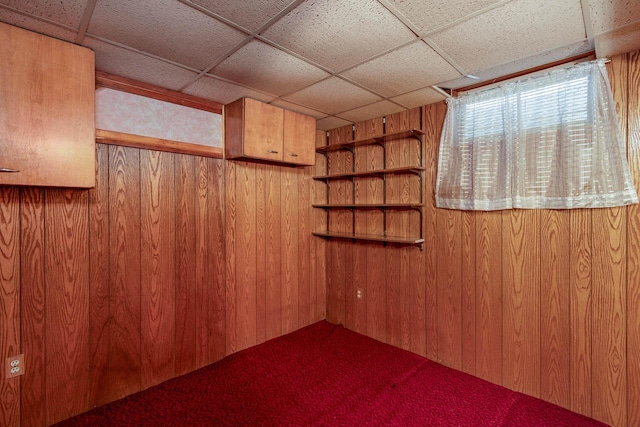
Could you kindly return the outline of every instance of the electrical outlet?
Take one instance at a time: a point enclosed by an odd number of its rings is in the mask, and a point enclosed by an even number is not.
[[[7,362],[6,377],[7,379],[19,376],[24,374],[25,367],[24,366],[24,354],[13,356],[7,358]]]
[[[356,297],[358,300],[362,300],[363,294],[363,292],[361,288],[357,288],[356,293]]]

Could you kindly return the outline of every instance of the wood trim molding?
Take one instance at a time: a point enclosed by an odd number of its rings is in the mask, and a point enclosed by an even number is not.
[[[214,113],[218,114],[222,114],[223,104],[216,102],[149,84],[99,71],[96,71],[96,87],[105,87],[147,97]]]
[[[208,157],[219,158],[223,158],[223,150],[219,147],[212,147],[175,141],[161,139],[99,129],[96,129],[96,142],[105,144],[116,145],[145,149]]]
[[[490,80],[455,89],[453,91],[452,95],[456,96],[460,93],[465,92],[504,81],[516,78],[539,71],[576,61],[585,60],[591,60],[596,58],[595,51],[590,51],[572,56],[567,58],[531,68],[503,76]]]

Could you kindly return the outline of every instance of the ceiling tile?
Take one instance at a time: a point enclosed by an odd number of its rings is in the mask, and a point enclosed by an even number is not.
[[[0,21],[9,24],[60,39],[72,42],[75,41],[76,33],[55,25],[27,16],[4,9],[0,7]]]
[[[327,73],[314,66],[283,51],[259,41],[254,40],[223,61],[219,66],[214,69],[209,73],[223,78],[279,96],[284,94],[291,93],[320,80],[327,77]]]
[[[610,31],[616,28],[621,27],[640,20],[640,1],[636,0],[589,0],[590,15],[595,35]]]
[[[457,77],[461,74],[432,49],[421,40],[410,45],[360,65],[343,73],[344,76],[386,97],[393,96]]]
[[[446,97],[429,87],[427,87],[392,98],[393,101],[398,103],[409,109],[415,108],[437,102],[444,100]]]
[[[325,131],[352,124],[354,123],[352,122],[332,116],[330,116],[319,120],[316,123],[316,128]]]
[[[154,0],[153,2],[120,0],[98,1],[88,29],[90,33],[196,69],[203,69],[222,57],[226,52],[244,39],[245,35],[241,32],[175,0]]]
[[[280,99],[275,101],[271,102],[272,105],[278,106],[282,108],[301,113],[319,119],[323,118],[327,116],[327,114],[305,107],[297,104],[285,101],[285,100]]]
[[[372,103],[381,99],[381,98],[342,79],[335,77],[331,77],[295,93],[285,97],[285,99],[295,102],[328,114],[334,114]]]
[[[609,57],[629,52],[632,52],[640,49],[640,21],[639,21],[605,33],[600,34],[595,37],[596,52],[598,57]]]
[[[467,71],[475,74],[479,70],[509,62],[562,46],[586,39],[580,0],[516,0],[435,34],[431,39],[457,63]]]
[[[505,0],[451,0],[445,1],[405,0],[386,0],[392,5],[424,34],[429,33],[456,20],[501,2]]]
[[[326,0],[308,0],[290,12],[265,31],[262,35],[280,45],[312,61],[335,71],[339,71],[415,38],[416,37],[408,28],[377,1],[345,0],[340,1]]]
[[[359,122],[406,110],[405,108],[386,100],[338,114],[339,117],[353,122]]]
[[[294,0],[191,0],[191,2],[233,22],[246,29],[252,31],[256,30],[288,6]]]
[[[87,37],[84,41],[84,45],[94,50],[96,59],[96,69],[102,71],[170,89],[177,90],[195,78],[197,74],[193,72],[145,55]]]
[[[275,98],[266,94],[208,76],[203,76],[184,90],[184,93],[215,101],[224,104],[230,103],[240,98],[247,97],[266,102],[272,101]]]
[[[439,86],[445,88],[457,89],[463,87],[478,84],[479,82],[488,81],[522,71],[554,62],[583,53],[593,50],[593,44],[585,40],[555,49],[494,67],[473,74],[481,79],[479,80],[471,79],[463,77],[450,81],[441,83]]]
[[[59,1],[27,0],[0,0],[1,4],[11,7],[25,13],[42,18],[70,27],[74,29],[78,29],[88,0],[69,0]]]

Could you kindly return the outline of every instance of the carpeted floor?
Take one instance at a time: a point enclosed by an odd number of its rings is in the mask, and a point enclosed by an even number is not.
[[[460,372],[444,367],[419,356],[379,342],[323,321],[287,335],[232,355],[215,364],[62,422],[60,426],[214,426],[263,425],[294,426],[366,426],[370,425],[411,426],[599,426],[603,424],[534,398],[517,393]]]

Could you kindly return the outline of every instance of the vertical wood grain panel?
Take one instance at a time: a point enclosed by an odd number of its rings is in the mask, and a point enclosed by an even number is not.
[[[0,187],[0,325],[0,359],[5,362],[7,357],[20,354],[20,262],[19,235],[20,231],[19,208],[19,190],[15,187]],[[0,373],[0,420],[2,424],[11,427],[20,425],[20,378],[5,379],[6,372],[3,368]]]
[[[109,145],[96,144],[96,185],[94,189],[89,190],[89,267],[90,271],[89,290],[89,352],[90,356],[89,377],[90,384],[89,397],[89,406],[93,407],[109,402],[109,347],[110,301],[109,220],[110,201],[109,196]]]
[[[311,289],[312,285],[310,265],[311,261],[310,257],[311,253],[310,243],[311,231],[311,196],[310,167],[304,168],[296,168],[295,170],[298,183],[298,230],[298,297],[298,327],[309,325],[311,317]]]
[[[609,424],[624,425],[627,419],[626,324],[626,257],[626,208],[606,208],[594,210],[592,214],[594,251],[593,255],[592,290],[593,300],[592,381],[592,416]],[[627,139],[627,89],[626,85],[628,73],[627,54],[612,58],[608,68],[622,138]]]
[[[405,248],[409,251],[408,281],[411,285],[411,291],[408,295],[411,313],[410,331],[411,339],[410,351],[425,356],[426,352],[426,319],[425,250],[424,245],[421,251],[418,247]],[[427,162],[425,150],[426,138],[422,136],[422,141],[411,139],[410,148],[409,165],[424,166]],[[424,204],[427,196],[424,187],[424,171],[421,178],[410,174],[410,200]],[[424,226],[424,209],[422,215],[416,211],[409,212],[411,234],[420,236]],[[423,129],[423,108],[418,108],[411,111],[410,128]]]
[[[571,220],[570,285],[571,341],[570,357],[571,363],[571,410],[590,416],[592,411],[592,395],[591,391],[592,375],[592,270],[592,210],[580,209],[571,211]]]
[[[288,333],[298,328],[298,209],[298,186],[296,173],[288,168],[282,168],[280,172],[281,180],[281,244],[282,254],[281,259],[282,265],[281,269],[282,287],[282,333]]]
[[[226,355],[236,353],[236,262],[236,162],[232,161],[227,161],[225,169],[225,245],[226,261],[225,274],[226,278],[225,299],[225,316],[226,348]]]
[[[315,302],[316,300],[314,320],[318,320],[325,319],[326,315],[327,249],[327,239],[316,237],[312,237],[312,274],[315,279]],[[312,182],[313,196],[312,203],[325,203],[327,199],[327,185],[320,181],[314,180]],[[327,215],[322,209],[313,209],[313,231],[326,231],[327,221]],[[321,154],[316,153],[316,163],[311,169],[311,175],[322,175],[327,173],[327,157]],[[327,145],[327,139],[326,132],[318,130],[316,133],[316,147]]]
[[[281,195],[280,176],[277,166],[269,165],[266,172],[266,189],[267,193],[266,218],[266,251],[267,255],[266,272],[267,276],[266,289],[266,338],[269,339],[282,335],[282,329],[281,310],[282,302],[282,291],[281,230]]]
[[[502,275],[502,251],[503,247],[502,234],[502,212],[498,211],[476,213],[476,334],[476,375],[481,378],[502,385],[503,314]]]
[[[210,310],[209,317],[211,334],[209,345],[211,362],[218,361],[226,355],[226,317],[225,308],[226,300],[225,261],[226,257],[225,238],[225,161],[212,158],[208,158],[208,211],[209,217],[207,242],[209,246],[209,273],[208,282],[209,286]]]
[[[354,325],[352,329],[358,332],[367,333],[375,337],[384,336],[384,323],[379,323],[384,317],[384,275],[383,248],[381,244],[362,242],[354,247],[354,258],[353,285],[350,291]],[[374,177],[358,178],[356,184],[356,203],[382,203],[382,179]],[[382,169],[382,147],[371,145],[357,148],[355,156],[355,169],[359,171]],[[356,233],[382,234],[382,212],[375,210],[356,211]],[[382,134],[382,117],[358,123],[355,128],[355,139],[363,139]],[[362,290],[362,299],[358,301],[356,294],[358,289]]]
[[[598,249],[593,253],[593,301],[592,380],[592,414],[594,418],[613,425],[623,425],[626,421],[626,357],[625,353],[626,339],[626,311],[625,284],[626,272],[625,268],[626,250],[625,232],[626,226],[624,208],[605,208],[593,212],[593,246]]]
[[[438,152],[441,132],[446,112],[446,104],[442,102],[424,107],[425,148],[425,155],[424,188],[423,229],[425,241],[425,312],[426,334],[426,356],[432,360],[438,360],[437,287],[437,253],[438,249],[436,239],[437,232],[435,196],[435,190]]]
[[[477,212],[463,212],[462,215],[462,278],[462,299],[461,303],[462,321],[462,364],[461,369],[465,372],[475,375],[476,367],[476,271],[476,232],[475,228]]]
[[[566,408],[570,408],[570,354],[567,350],[570,346],[570,314],[568,309],[570,298],[569,292],[570,272],[566,267],[570,261],[570,211],[544,210],[540,212],[541,217],[540,262],[540,295],[541,353],[540,370],[541,375],[540,398]]]
[[[266,170],[267,166],[264,164],[257,164],[255,174],[255,185],[256,237],[255,241],[256,249],[256,343],[263,343],[266,339],[266,283],[267,279],[266,274],[266,261],[267,257],[266,250],[266,202]]]
[[[364,295],[366,318],[366,330],[368,335],[384,342],[387,336],[386,331],[386,289],[385,249],[382,243],[372,243],[366,243],[366,261],[363,266],[366,270],[366,282],[358,285],[363,289]],[[365,198],[364,203],[383,203],[383,181],[379,178],[367,178],[362,181],[367,185],[363,187]],[[373,145],[364,147],[366,163],[361,167],[365,170],[378,170],[383,169],[383,147]],[[382,119],[378,118],[356,125],[356,132],[357,138],[366,138],[384,133]],[[366,230],[359,230],[359,232],[381,235],[383,234],[383,213],[379,211],[366,211]],[[354,278],[360,273],[354,272]]]
[[[140,211],[140,150],[110,145],[109,150],[109,240],[110,278],[109,291],[110,295],[109,354],[109,402],[141,390],[140,350],[140,240],[141,236]]]
[[[236,240],[237,244],[236,271],[236,343],[238,351],[256,344],[256,228],[255,195],[254,190],[256,164],[241,162],[236,168]]]
[[[628,218],[627,241],[627,297],[627,346],[628,406],[627,426],[640,425],[640,363],[633,363],[634,355],[640,355],[640,315],[637,315],[640,311],[640,205],[630,205],[627,211]],[[636,190],[640,189],[640,50],[629,54],[628,84],[627,84],[629,97],[628,102],[628,143],[627,150],[629,163]]]
[[[456,369],[461,369],[462,361],[462,316],[461,312],[462,292],[462,272],[461,268],[462,256],[461,234],[462,230],[462,215],[461,211],[443,210],[437,210],[437,231],[436,235],[437,259],[437,300],[438,328],[437,332],[438,340],[438,362]]]
[[[207,241],[209,235],[208,230],[210,222],[208,213],[209,181],[208,177],[209,173],[208,168],[209,164],[205,157],[195,157],[195,175],[196,179],[195,210],[195,285],[196,303],[195,307],[196,367],[200,368],[210,363],[210,343],[212,319],[210,319],[211,312],[209,306],[210,294],[213,288],[209,286],[210,262],[209,245]]]
[[[28,368],[21,379],[22,398],[21,407],[21,426],[46,426],[46,389],[44,372],[46,372],[45,357],[45,341],[46,337],[45,306],[44,245],[45,241],[44,230],[44,190],[35,188],[24,188],[21,192],[20,204],[21,228],[20,258],[22,262],[20,277],[21,284],[20,289],[21,302],[20,307],[22,323],[21,332],[22,352],[28,364]]]
[[[141,388],[148,388],[175,376],[174,354],[175,340],[175,236],[174,231],[175,217],[174,158],[173,154],[154,151],[140,150],[141,178],[141,297]]]
[[[89,383],[88,379],[89,359],[88,331],[89,307],[89,292],[87,284],[89,279],[88,238],[88,192],[75,190],[47,190],[46,199],[47,207],[45,211],[45,268],[47,280],[46,289],[46,376],[47,423],[51,424],[88,410],[89,404],[88,399]]]
[[[195,270],[196,266],[195,257],[196,246],[195,201],[196,194],[195,157],[186,155],[178,155],[174,157],[175,163],[175,186],[178,190],[176,199],[175,254],[176,259],[175,280],[175,364],[176,375],[180,375],[196,369],[196,282]]]
[[[512,210],[503,212],[503,302],[504,306],[503,329],[503,386],[537,397],[540,393],[540,315],[539,303],[540,291],[539,268],[539,211]]]
[[[346,303],[345,298],[345,285],[351,276],[352,243],[337,239],[329,241],[328,248],[328,263],[327,292],[327,320],[333,323],[343,324],[345,320]],[[351,183],[339,180],[329,182],[329,203],[343,203],[347,200],[351,201]],[[351,212],[339,210],[331,210],[329,214],[329,229],[333,231],[352,232]],[[329,154],[329,170],[333,173],[350,172],[351,157],[342,152],[334,152]],[[329,145],[346,142],[352,139],[352,133],[351,126],[346,126],[329,131]]]

